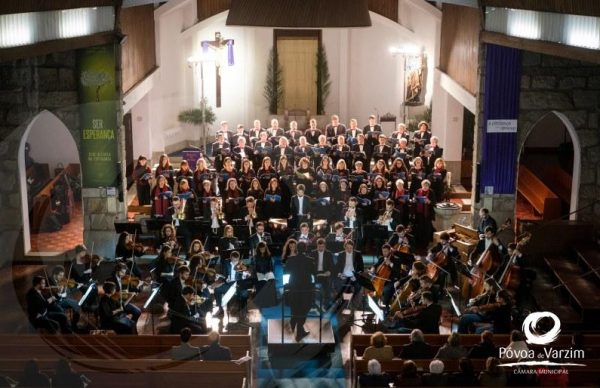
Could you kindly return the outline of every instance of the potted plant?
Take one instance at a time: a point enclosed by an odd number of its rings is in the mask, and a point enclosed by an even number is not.
[[[182,111],[178,115],[178,121],[182,123],[186,123],[191,124],[197,126],[201,126],[201,139],[204,153],[206,151],[206,141],[208,133],[206,123],[211,125],[215,122],[216,117],[211,107],[206,105],[206,98],[201,101],[201,108],[194,108]]]
[[[328,67],[328,62],[326,52],[324,46],[319,46],[317,53],[317,59],[316,63],[317,77],[316,85],[317,91],[317,115],[325,115],[325,108],[327,99],[330,93],[331,82],[330,79],[330,75]]]
[[[264,88],[263,95],[267,101],[269,114],[274,115],[278,115],[278,110],[282,102],[284,90],[283,90],[281,66],[279,62],[277,53],[273,47],[270,51],[269,58],[267,64],[267,74]]]

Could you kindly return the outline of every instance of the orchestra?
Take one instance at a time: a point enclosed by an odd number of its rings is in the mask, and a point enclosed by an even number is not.
[[[106,281],[96,281],[95,273],[101,260],[83,246],[76,247],[75,256],[67,268],[56,265],[49,279],[36,279],[27,297],[32,325],[54,332],[77,327],[81,309],[77,299],[85,296],[84,306],[96,301],[102,328],[120,333],[135,334],[141,303],[150,291],[159,289],[154,303],[167,304],[172,334],[187,326],[195,333],[207,333],[207,315],[222,319],[231,304],[238,304],[238,322],[247,320],[248,302],[261,309],[278,305],[286,292],[294,315],[288,325],[299,342],[310,333],[304,325],[309,310],[316,306],[324,311],[342,304],[342,294],[350,295],[351,308],[362,308],[364,296],[372,297],[388,317],[388,328],[400,333],[417,327],[427,333],[437,332],[442,308],[438,302],[446,297],[448,288],[458,289],[469,303],[459,322],[459,332],[479,331],[484,327],[506,330],[506,311],[519,287],[525,264],[521,250],[523,244],[510,244],[507,252],[496,236],[497,226],[487,209],[481,209],[479,226],[481,239],[466,263],[447,232],[442,233],[433,245],[434,204],[445,197],[448,176],[441,148],[424,121],[413,137],[403,123],[388,137],[372,115],[362,130],[354,118],[347,129],[334,114],[329,125],[321,130],[313,118],[305,131],[294,121],[285,133],[275,118],[265,131],[257,119],[249,131],[240,124],[233,135],[224,121],[207,155],[201,155],[193,167],[184,159],[175,171],[166,153],[161,156],[154,174],[141,154],[130,180],[137,185],[139,205],[150,205],[152,219],[160,223],[160,231],[151,242],[141,242],[138,233],[120,232],[115,249],[114,269]],[[276,269],[280,264],[289,281],[282,287]],[[363,250],[375,252],[375,258],[366,265]],[[64,309],[72,309],[71,322],[64,320]],[[47,284],[51,292],[47,298],[42,293]],[[311,294],[300,298],[291,294],[301,292]]]

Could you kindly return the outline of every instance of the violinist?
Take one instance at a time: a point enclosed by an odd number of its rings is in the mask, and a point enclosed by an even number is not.
[[[186,258],[190,263],[191,266],[192,259],[196,257],[204,252],[204,246],[202,242],[198,239],[194,239],[190,244],[186,257]],[[193,272],[194,268],[190,267]]]
[[[164,224],[161,229],[159,247],[166,245],[170,245],[172,252],[178,252],[181,248],[178,242],[176,234],[176,230],[172,224]]]
[[[400,333],[410,333],[413,329],[417,328],[421,330],[426,334],[439,334],[439,323],[442,311],[441,306],[434,302],[433,294],[429,291],[423,291],[421,294],[421,303],[423,307],[411,311],[418,311],[412,316],[407,310],[401,311],[397,311],[394,316],[398,321],[395,330]]]
[[[142,273],[138,266],[132,258],[139,257],[143,256],[147,249],[140,243],[135,243],[131,235],[126,231],[124,231],[119,235],[115,250],[115,258],[119,258],[130,267],[133,265],[132,274],[141,279]]]
[[[83,245],[77,245],[75,248],[75,257],[71,264],[70,274],[71,278],[75,280],[78,284],[85,284],[89,283],[92,277],[93,267],[93,263],[91,262],[91,258],[87,251],[87,248]]]
[[[446,283],[447,272],[450,276],[450,278],[453,285],[457,285],[457,274],[456,263],[460,261],[460,254],[457,248],[450,243],[450,235],[446,232],[442,232],[440,235],[439,241],[435,246],[431,248],[426,259],[429,263],[431,270],[437,274],[436,279],[437,284],[443,287]],[[435,266],[438,265],[441,269]]]
[[[135,182],[136,186],[136,193],[138,200],[138,204],[141,206],[146,205],[150,205],[150,179],[152,178],[151,169],[147,164],[147,158],[141,154],[138,158],[137,163],[132,174],[132,178]]]
[[[255,272],[257,282],[256,285],[256,294],[253,302],[261,308],[273,306],[277,304],[277,294],[275,285],[274,268],[272,256],[265,241],[262,241],[257,244],[255,252],[253,256],[253,265]]]
[[[115,286],[115,291],[118,293],[126,292],[127,293],[139,293],[140,291],[139,287],[140,283],[139,279],[135,280],[132,276],[127,274],[127,266],[122,263],[117,263],[112,275],[109,279]],[[141,310],[132,303],[128,303],[123,306],[123,310],[125,314],[131,314],[133,321],[136,323],[141,314]]]
[[[219,310],[215,316],[222,317],[224,313],[222,303],[222,299],[225,294],[235,283],[245,279],[249,279],[251,275],[246,266],[241,261],[239,252],[234,251],[228,260],[221,260],[220,273],[219,277],[224,280],[222,284],[214,289],[214,294]],[[245,310],[248,298],[248,290],[244,287],[237,287],[236,295],[240,303],[240,319],[245,319],[245,313],[242,314]]]
[[[54,334],[60,329],[61,333],[66,334],[71,333],[71,326],[69,325],[67,317],[61,307],[56,302],[56,297],[44,295],[43,291],[46,289],[46,279],[42,276],[34,276],[32,283],[32,288],[28,291],[26,295],[27,311],[30,322],[35,329],[43,329],[50,333]]]
[[[511,308],[512,304],[510,296],[506,290],[501,290],[496,293],[495,302],[485,305],[475,306],[468,308],[467,313],[463,314],[460,318],[458,330],[459,333],[465,333],[474,332],[479,334],[485,330],[489,330],[496,334],[508,334],[511,329]]]
[[[316,249],[309,253],[314,263],[316,275],[316,282],[321,285],[324,306],[328,306],[332,297],[331,294],[331,289],[332,275],[334,268],[333,255],[331,251],[326,248],[326,240],[320,237],[317,241],[317,245]],[[343,224],[342,226],[342,233],[343,231]]]
[[[419,286],[421,276],[425,275],[427,268],[421,261],[414,261],[408,274],[408,275],[395,282],[394,281],[395,295],[395,299],[390,309],[393,311],[402,304],[406,302],[411,293],[417,290]]]
[[[103,284],[104,295],[101,297],[99,307],[100,323],[100,327],[105,330],[112,330],[119,334],[135,334],[135,322],[128,317],[124,311],[124,308],[119,298],[115,298],[116,292],[116,285],[112,282],[108,281]]]
[[[199,308],[199,304],[202,300],[202,298],[195,295],[194,288],[189,286],[184,286],[180,293],[169,305],[169,317],[171,321],[171,325],[170,330],[171,334],[175,334],[180,333],[183,328],[189,328],[193,334],[205,334],[207,331],[205,313]]]
[[[168,285],[167,302],[171,307],[182,293],[183,288],[187,285],[189,278],[190,280],[191,271],[189,267],[185,266],[181,266],[176,269],[177,277],[174,277]]]
[[[154,260],[153,265],[153,270],[152,270],[155,280],[162,284],[168,284],[174,276],[175,268],[178,258],[173,256],[172,255],[172,251],[170,245],[163,245],[160,250],[158,257]]]
[[[376,291],[382,303],[387,307],[390,305],[390,302],[395,292],[394,282],[400,280],[401,274],[401,265],[397,257],[393,254],[391,246],[387,243],[382,246],[381,251],[382,255],[378,259],[377,263],[373,266],[370,269],[371,274],[377,277],[373,282],[376,287]],[[377,285],[381,285],[383,289],[378,289]]]
[[[49,287],[56,299],[56,303],[64,310],[71,309],[72,311],[71,327],[76,330],[80,317],[81,308],[79,305],[77,300],[69,297],[70,291],[78,285],[74,281],[70,281],[66,278],[65,269],[62,265],[58,265],[53,268],[51,276],[49,279]]]
[[[475,306],[487,305],[494,302],[497,289],[496,281],[492,278],[489,278],[485,281],[482,293],[473,298],[469,299],[467,304],[467,308]]]

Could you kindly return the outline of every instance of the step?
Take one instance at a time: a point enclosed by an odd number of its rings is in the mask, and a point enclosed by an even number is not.
[[[591,271],[595,276],[598,281],[600,281],[600,250],[597,245],[589,244],[585,244],[587,245],[578,246],[575,251],[577,256],[577,260],[585,271]]]
[[[536,304],[540,310],[549,311],[557,315],[563,325],[580,325],[583,321],[581,315],[571,306],[569,301],[556,289],[553,289],[553,283],[550,275],[542,271],[537,271],[537,275],[536,279],[533,283],[531,291]]]
[[[470,199],[471,197],[471,192],[466,190],[461,184],[457,184],[451,186],[450,198],[466,198]]]
[[[600,287],[586,277],[580,277],[584,273],[577,263],[563,257],[551,258],[544,259],[556,278],[562,283],[564,288],[582,310],[600,310]]]

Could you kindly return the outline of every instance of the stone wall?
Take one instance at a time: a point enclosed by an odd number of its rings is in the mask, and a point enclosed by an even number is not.
[[[600,103],[600,65],[524,51],[522,58],[522,69],[517,150],[520,150],[532,128],[543,116],[553,111],[560,112],[568,118],[576,130],[581,146],[581,177],[579,191],[579,208],[589,206],[592,202],[600,197],[600,132],[599,125]],[[514,217],[515,195],[482,195],[480,202],[474,204],[473,208],[475,212],[482,207],[490,207],[497,220],[503,220],[507,217]],[[480,81],[478,100],[478,114],[476,118],[479,134],[483,129],[483,102],[485,79],[485,48],[480,53],[479,71]],[[593,221],[597,223],[600,218],[600,202],[578,214],[577,219],[585,221]],[[476,149],[475,162],[480,159],[481,146],[476,139],[475,151]]]
[[[583,208],[600,198],[600,132],[599,125],[600,103],[600,65],[529,52],[523,52],[523,68],[521,82],[520,107],[518,143],[520,149],[530,131],[539,119],[551,111],[556,111],[564,114],[575,128],[581,147],[581,172],[578,207]],[[593,207],[585,210],[578,214],[577,219],[587,221],[600,221],[600,203],[596,203]]]
[[[5,254],[0,257],[0,265],[5,263],[13,257],[9,253],[14,252],[14,257],[18,258],[23,256],[21,200],[18,169],[18,151],[21,140],[31,120],[43,110],[48,110],[57,116],[68,128],[77,144],[79,143],[79,125],[75,51],[70,51],[0,63],[0,161],[0,213],[0,244]]]

